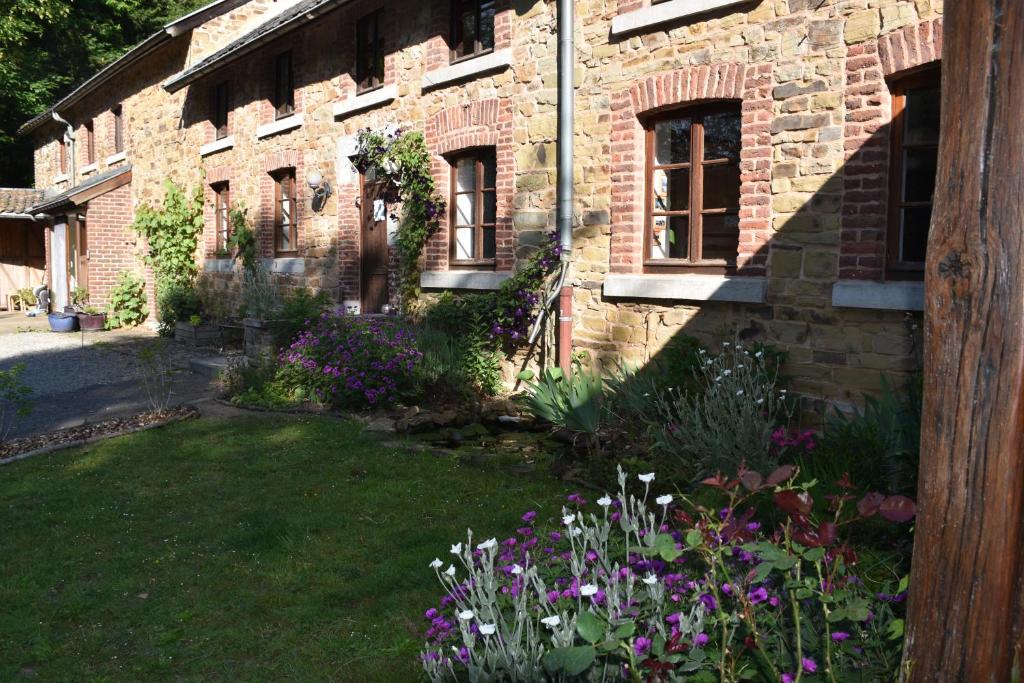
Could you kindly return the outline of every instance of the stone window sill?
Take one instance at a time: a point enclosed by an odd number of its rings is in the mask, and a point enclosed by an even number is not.
[[[203,145],[200,148],[200,155],[203,157],[214,154],[218,152],[233,148],[234,144],[233,134],[225,137]]]
[[[364,110],[390,103],[397,98],[397,87],[393,85],[387,85],[334,104],[333,113],[336,118],[345,117]]]
[[[764,303],[767,286],[767,280],[762,277],[755,277],[688,274],[670,275],[622,274],[609,274],[604,281],[604,296],[610,297],[641,299],[707,301],[721,301],[747,303]]]
[[[115,164],[126,160],[126,152],[123,151],[110,156],[105,159],[105,163],[108,167]]]
[[[900,281],[882,282],[860,281],[840,281],[833,284],[832,297],[832,306],[839,308],[854,308],[880,310],[913,311],[924,311],[924,282]]]
[[[85,175],[93,173],[98,171],[98,164],[94,162],[94,163],[85,166],[80,169],[80,174]]]
[[[420,286],[425,289],[478,290],[498,290],[503,282],[511,277],[511,273],[488,271],[423,271],[421,275]]]
[[[228,273],[233,272],[234,260],[229,258],[214,258],[212,259],[206,259],[204,263],[204,270],[208,272]]]
[[[55,185],[56,184],[70,181],[69,180],[69,174],[62,174],[54,177],[53,181]]]
[[[263,259],[263,265],[273,273],[288,274],[304,274],[305,270],[305,259],[301,257],[281,257],[277,258],[269,258]]]
[[[262,125],[257,128],[256,135],[257,138],[263,138],[292,130],[303,126],[303,113],[297,113],[290,116]]]
[[[511,49],[502,49],[453,64],[449,66],[426,73],[421,80],[421,89],[426,90],[435,88],[490,72],[503,70],[511,66]]]
[[[611,32],[613,36],[641,31],[657,25],[721,8],[744,3],[750,0],[671,0],[621,14],[613,18]]]

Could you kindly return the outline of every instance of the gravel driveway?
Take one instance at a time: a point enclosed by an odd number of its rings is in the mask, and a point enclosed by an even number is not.
[[[143,383],[138,356],[140,350],[160,339],[152,332],[144,329],[111,332],[58,334],[47,331],[12,332],[0,335],[0,368],[5,370],[24,362],[23,381],[33,389],[34,408],[31,415],[17,423],[10,436],[26,436],[148,410],[150,406]],[[180,344],[166,340],[167,358],[175,372],[171,402],[175,404],[207,397],[211,392],[208,379],[188,372],[190,350]]]

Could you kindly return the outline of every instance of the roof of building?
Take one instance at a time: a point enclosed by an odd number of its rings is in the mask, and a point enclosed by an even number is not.
[[[24,135],[53,120],[52,115],[60,110],[76,103],[164,43],[200,25],[208,20],[243,4],[249,0],[215,0],[207,5],[167,24],[159,31],[150,36],[82,83],[47,110],[22,125],[18,130],[18,135]]]
[[[32,214],[44,213],[66,205],[73,205],[106,192],[110,188],[99,188],[106,182],[131,172],[132,164],[127,165],[115,167],[90,177],[78,185],[57,194],[41,197],[39,201],[25,210]]]
[[[302,0],[293,6],[283,11],[199,62],[168,79],[163,85],[170,92],[175,92],[195,81],[210,72],[251,52],[268,41],[274,39],[310,22],[346,2],[348,0]]]
[[[0,188],[0,216],[7,215],[14,215],[25,216],[29,215],[29,208],[34,204],[40,202],[44,196],[44,191],[27,188]]]

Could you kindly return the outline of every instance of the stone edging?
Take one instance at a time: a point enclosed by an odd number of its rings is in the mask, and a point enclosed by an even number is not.
[[[60,443],[40,448],[6,458],[0,459],[0,466],[37,456],[72,448],[87,445],[108,439],[137,433],[161,427],[191,419],[198,419],[199,411],[185,415],[176,415],[159,422],[100,435]]]

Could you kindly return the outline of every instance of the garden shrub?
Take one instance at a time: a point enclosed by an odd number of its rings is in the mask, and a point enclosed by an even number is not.
[[[559,427],[586,436],[589,446],[596,446],[598,433],[604,417],[604,384],[599,374],[591,370],[585,370],[577,360],[573,365],[572,372],[567,376],[559,367],[545,369],[535,380],[533,371],[527,370],[520,373],[519,378],[524,380],[526,393],[523,402],[529,411],[535,416]]]
[[[354,317],[326,311],[305,330],[281,353],[282,379],[288,386],[303,390],[305,395],[325,403],[357,408],[393,403],[410,388],[415,371],[422,355],[415,347],[415,338],[410,329],[394,321],[383,319]]]
[[[282,372],[277,363],[271,359],[262,359],[254,361],[233,363],[222,376],[223,394],[234,404],[244,406],[277,409],[292,407],[302,402],[306,397],[304,390],[289,383],[286,373]]]
[[[157,290],[157,305],[159,317],[159,333],[164,336],[170,336],[174,334],[175,327],[178,321],[187,321],[194,315],[200,314],[202,306],[198,293],[192,284],[169,282]]]
[[[144,281],[139,277],[128,271],[121,271],[119,275],[115,286],[111,293],[106,322],[107,329],[113,329],[121,327],[134,327],[142,324],[148,315],[147,300]]]
[[[327,309],[331,302],[330,298],[326,292],[321,291],[314,295],[308,287],[298,287],[284,297],[279,310],[276,315],[282,322],[275,340],[279,346],[285,346],[292,342],[301,331],[310,325]]]
[[[826,516],[813,513],[812,485],[795,485],[796,467],[783,466],[766,477],[746,469],[736,479],[714,478],[703,483],[719,492],[720,502],[709,509],[681,496],[663,495],[651,501],[653,473],[639,476],[644,493],[629,495],[626,475],[619,469],[617,497],[602,496],[592,508],[577,494],[570,495],[557,530],[537,528],[534,512],[527,512],[515,535],[501,542],[493,538],[474,543],[473,535],[451,547],[452,562],[430,562],[445,593],[438,606],[425,611],[429,626],[421,660],[432,681],[553,680],[711,681],[894,680],[900,659],[906,579],[877,587],[857,575],[858,554],[840,536],[838,531],[877,515],[896,523],[907,523],[915,513],[913,502],[901,496],[866,495],[854,506],[849,498],[837,497]],[[777,524],[761,523],[750,507],[756,499],[769,497],[785,520]]]
[[[485,295],[473,294],[457,297],[446,291],[426,312],[419,327],[425,334],[420,345],[426,360],[425,370],[437,367],[439,362],[447,360],[451,368],[456,369],[459,376],[446,380],[439,378],[451,387],[458,381],[465,381],[474,389],[485,395],[494,395],[501,388],[501,370],[500,357],[489,335],[489,321],[493,317],[492,301]]]
[[[416,384],[425,393],[429,392],[429,398],[443,400],[447,398],[464,399],[469,398],[475,393],[490,395],[497,393],[501,380],[500,358],[497,353],[486,348],[478,337],[459,336],[442,329],[421,325],[415,331],[417,349],[422,353],[422,358],[417,367]]]
[[[266,266],[258,261],[252,268],[247,268],[243,271],[241,317],[252,318],[266,320],[275,318],[280,308],[280,301],[276,287],[273,282],[272,274]]]

